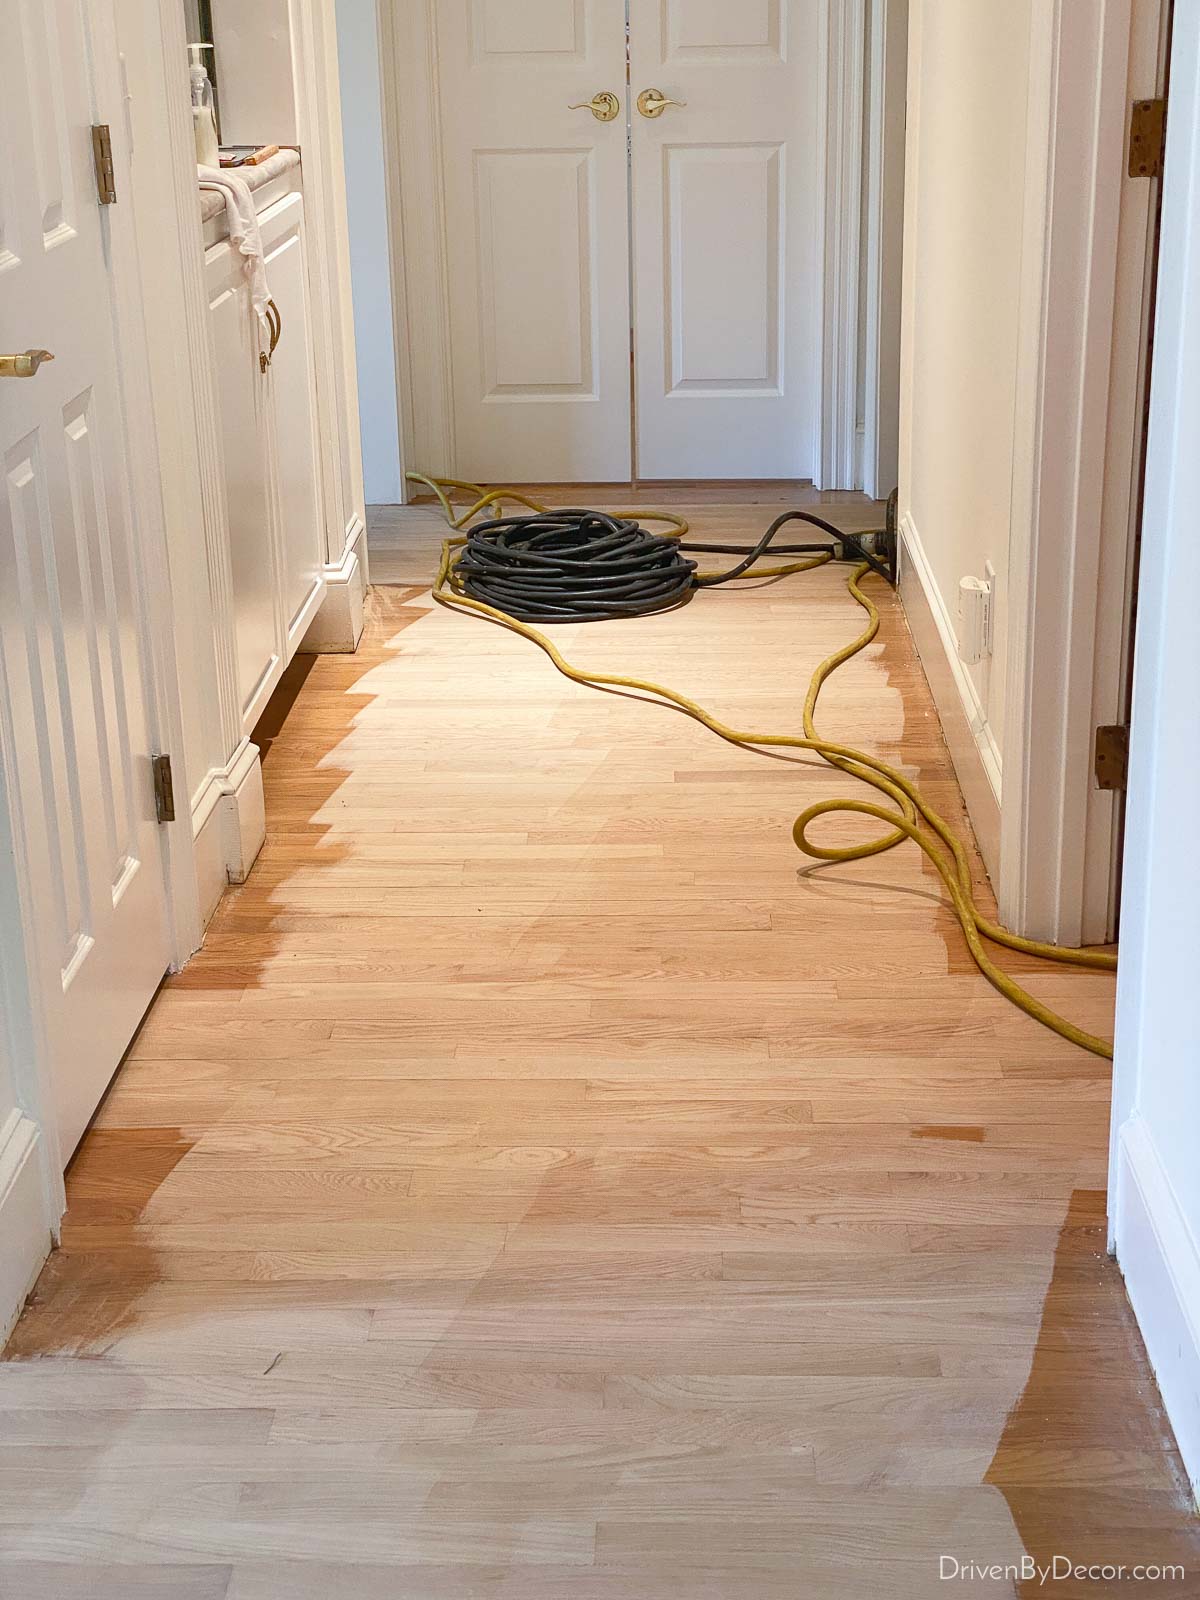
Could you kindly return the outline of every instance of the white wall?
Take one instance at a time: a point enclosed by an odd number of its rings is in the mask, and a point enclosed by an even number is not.
[[[212,23],[222,141],[226,144],[296,144],[300,138],[296,88],[292,72],[292,20],[288,0],[211,0]]]
[[[914,633],[934,689],[969,801],[983,779],[997,808],[1005,705],[1006,600],[1018,358],[1031,15],[1029,0],[912,0],[910,15],[901,387],[900,504],[909,586],[919,581],[921,592],[913,598],[929,615],[914,620]],[[984,577],[988,561],[996,570],[994,651],[991,661],[968,667],[957,661],[957,594],[962,576]],[[966,725],[967,748],[956,748],[951,711]],[[975,776],[963,770],[963,755],[975,760]]]
[[[398,415],[380,77],[377,0],[337,0],[336,11],[355,333],[357,349],[359,407],[365,495],[368,504],[397,504],[403,499]]]
[[[1200,855],[1193,836],[1200,782],[1200,635],[1195,608],[1200,586],[1200,546],[1194,529],[1200,489],[1200,299],[1196,292],[1200,263],[1200,0],[1183,0],[1175,6],[1172,63],[1136,644],[1118,993],[1111,1209],[1118,1257],[1193,1485],[1200,1490],[1200,983]]]

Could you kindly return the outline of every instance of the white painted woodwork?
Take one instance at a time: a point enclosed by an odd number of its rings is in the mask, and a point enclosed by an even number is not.
[[[6,155],[0,245],[0,348],[46,345],[57,357],[30,380],[0,380],[0,445],[4,460],[4,491],[0,506],[0,658],[12,756],[17,843],[28,877],[28,915],[51,1068],[54,1111],[62,1157],[70,1156],[170,960],[164,875],[150,764],[156,741],[146,694],[150,663],[145,594],[132,498],[109,274],[107,229],[97,201],[92,161],[93,92],[83,9],[71,0],[20,0],[4,8],[0,49],[0,106]]]
[[[817,467],[821,202],[819,177],[819,9],[813,0],[749,0],[733,7],[718,0],[632,0],[630,33],[631,95],[652,87],[685,104],[649,120],[634,110],[631,129],[637,443],[639,477],[812,477]]]
[[[481,479],[621,479],[630,476],[630,443],[627,159],[624,115],[606,124],[571,106],[607,89],[625,101],[625,30],[621,10],[605,0],[435,0],[456,455],[459,472]],[[417,463],[441,471],[444,462]]]
[[[345,171],[364,486],[365,500],[375,504],[400,504],[404,495],[392,288],[394,266],[391,257],[383,128],[379,0],[337,0],[335,8],[345,154]]]
[[[1140,578],[1135,648],[1115,1044],[1110,1178],[1112,1238],[1194,1495],[1200,1499],[1200,1174],[1195,1133],[1200,1119],[1200,1076],[1197,1072],[1200,1007],[1195,961],[1200,944],[1200,861],[1188,837],[1200,775],[1194,690],[1200,671],[1200,636],[1194,615],[1200,560],[1194,529],[1200,482],[1200,305],[1196,293],[1196,253],[1200,200],[1200,7],[1176,5],[1171,39],[1170,92],[1146,459],[1144,517],[1146,548]]]
[[[263,379],[259,369],[260,338],[239,253],[225,241],[207,253],[210,294],[210,320],[228,509],[238,710],[243,720],[266,682],[278,675],[279,647],[275,600],[275,570],[266,454]]]
[[[290,0],[291,58],[304,163],[305,224],[308,285],[325,526],[326,584],[342,585],[349,565],[358,567],[352,585],[365,585],[366,562],[364,489],[357,388],[354,321],[335,8],[323,0]],[[352,619],[355,610],[335,603],[331,615],[322,615],[322,633],[340,653],[354,650],[359,634],[339,631],[339,617]]]
[[[1157,180],[1129,178],[1126,148],[1129,101],[1160,93],[1159,31],[1166,24],[1159,4],[1105,3],[1034,17],[1041,34],[1033,53],[1043,67],[1029,94],[1029,173],[1020,322],[1040,335],[1026,342],[1017,397],[1017,426],[1031,442],[1014,463],[1011,529],[1010,642],[1001,871],[997,891],[1001,919],[1024,934],[1073,946],[1115,938],[1121,808],[1118,794],[1096,789],[1093,772],[1094,728],[1125,720],[1150,308]]]
[[[167,3],[147,9],[134,0],[116,0],[133,168],[119,213],[134,226],[139,273],[136,332],[146,329],[153,414],[141,427],[162,478],[172,594],[160,613],[182,667],[180,797],[190,803],[191,839],[176,852],[182,858],[175,898],[177,955],[194,949],[227,881],[242,880],[263,840],[262,782],[240,679],[233,568],[256,553],[231,535],[220,400],[231,373],[217,370],[204,251],[223,237],[223,217],[200,226],[187,82],[180,87],[177,64],[185,59],[183,9]],[[222,81],[222,107],[250,138],[265,119],[298,128],[303,149],[304,291],[307,297],[310,379],[308,397],[284,402],[309,406],[317,438],[322,572],[334,605],[321,611],[319,637],[299,639],[309,607],[303,606],[291,629],[283,584],[278,591],[278,618],[265,617],[290,647],[353,650],[362,616],[364,526],[344,218],[342,157],[332,16],[317,0],[292,0],[283,7],[266,6],[255,24],[235,14],[229,27],[264,27],[252,74]],[[292,171],[255,193],[261,214],[296,188],[301,174]],[[271,235],[267,248],[284,247],[279,265],[286,291],[296,288],[285,238]],[[284,542],[307,543],[309,520],[288,520]],[[304,309],[285,309],[289,336],[304,323]],[[289,482],[312,484],[308,454]],[[286,432],[289,444],[307,436],[290,415]],[[281,347],[273,384],[296,350]],[[242,616],[242,660],[254,660]],[[190,894],[179,893],[179,880],[191,876]],[[248,375],[234,364],[238,382]]]
[[[315,394],[302,222],[302,204],[290,203],[286,223],[280,217],[281,236],[265,250],[268,279],[281,320],[281,336],[266,378],[271,434],[270,444],[276,472],[279,543],[280,596],[285,634],[285,653],[290,657],[298,640],[296,629],[310,607],[320,579],[324,557],[315,417]]]
[[[826,490],[860,488],[863,441],[858,430],[866,401],[861,386],[865,300],[863,296],[864,120],[867,0],[837,0],[823,8],[826,113],[824,130],[823,189],[824,229],[823,234],[821,344],[821,432],[815,483]]]
[[[864,299],[859,365],[861,373],[862,448],[858,486],[873,499],[884,499],[898,486],[899,383],[909,0],[869,0],[867,11],[867,82],[862,255]]]
[[[205,253],[213,356],[226,484],[238,701],[243,732],[250,733],[324,597],[324,531],[305,247],[303,198],[297,192],[271,206],[260,218],[269,287],[280,313],[282,331],[272,363],[263,372],[259,357],[265,345],[250,299],[239,253],[225,239]]]

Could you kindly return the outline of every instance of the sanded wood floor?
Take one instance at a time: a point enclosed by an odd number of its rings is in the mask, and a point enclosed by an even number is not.
[[[1188,1577],[1118,1587],[1171,1600],[1200,1593],[1200,1539],[1119,1277],[1103,1250],[1109,1070],[1014,1011],[975,972],[918,851],[815,871],[792,847],[789,823],[804,803],[854,788],[823,765],[740,753],[673,713],[569,685],[520,638],[432,607],[421,587],[376,589],[360,653],[299,665],[265,735],[268,842],[248,882],[223,901],[201,955],[162,991],[70,1173],[66,1231],[0,1367],[0,1596],[47,1600],[875,1600],[950,1594],[1096,1596],[1119,1592],[1105,1581],[943,1580],[939,1562],[1180,1562]],[[742,725],[795,730],[810,668],[861,625],[837,567],[773,584],[712,592],[664,617],[556,631],[579,661],[668,680]],[[963,814],[940,731],[895,598],[881,592],[882,638],[835,679],[822,706],[822,729],[904,764],[952,818]],[[1012,961],[1038,993],[1099,1032],[1110,1026],[1109,978]],[[436,524],[422,512],[383,519],[375,575],[427,583]],[[777,506],[713,492],[696,520],[704,533],[756,533]]]

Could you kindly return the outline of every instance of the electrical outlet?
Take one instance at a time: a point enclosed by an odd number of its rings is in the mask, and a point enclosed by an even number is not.
[[[992,585],[987,579],[970,576],[960,579],[958,602],[959,625],[958,634],[958,650],[960,658],[967,665],[979,664],[991,652],[991,615]]]
[[[989,591],[988,602],[986,610],[985,645],[985,652],[988,657],[992,656],[994,648],[993,642],[998,591],[996,569],[989,559],[984,566],[984,575]]]

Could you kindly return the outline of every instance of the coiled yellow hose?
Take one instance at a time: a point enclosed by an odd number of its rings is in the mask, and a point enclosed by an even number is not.
[[[445,539],[433,596],[442,606],[483,616],[535,643],[563,675],[582,685],[633,690],[675,706],[730,743],[743,748],[768,747],[811,751],[889,798],[896,810],[862,799],[828,799],[809,806],[795,820],[792,831],[796,845],[806,856],[825,861],[848,861],[874,856],[909,838],[921,848],[941,878],[975,964],[998,991],[1027,1014],[1067,1040],[1100,1056],[1112,1058],[1112,1044],[1074,1025],[1030,994],[990,958],[983,940],[1051,961],[1106,970],[1114,970],[1117,956],[1107,951],[1061,947],[1019,937],[984,916],[975,905],[968,857],[962,842],[902,772],[868,753],[821,739],[815,729],[815,713],[821,689],[833,672],[872,642],[879,628],[879,612],[859,582],[870,569],[866,563],[857,564],[848,580],[848,592],[869,617],[861,635],[821,662],[812,674],[803,708],[804,737],[733,729],[689,698],[659,684],[633,677],[585,672],[567,661],[548,637],[530,625],[464,594],[455,578],[455,550],[466,542],[461,537]],[[480,512],[511,501],[539,513],[549,508],[511,489],[491,490],[465,481],[408,473],[407,478],[425,485],[436,495],[451,527],[460,532]],[[821,846],[809,839],[809,829],[819,816],[853,812],[884,822],[888,831],[875,840],[844,847]],[[820,554],[798,562],[750,569],[745,579],[780,576],[824,564],[832,557]],[[614,514],[626,518],[667,523],[680,538],[689,530],[686,520],[669,512],[630,510]],[[449,492],[456,489],[478,496],[469,509],[456,516]]]

